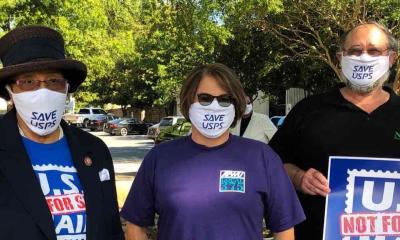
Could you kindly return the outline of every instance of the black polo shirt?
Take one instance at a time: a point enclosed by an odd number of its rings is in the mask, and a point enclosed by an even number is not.
[[[285,163],[292,163],[306,171],[311,167],[320,171],[327,177],[329,156],[381,157],[394,158],[400,158],[400,98],[390,88],[383,88],[391,94],[389,100],[370,114],[365,112],[345,99],[338,89],[328,93],[307,98],[298,103],[286,118],[284,123],[271,140],[269,144],[281,157]],[[322,239],[325,203],[325,197],[307,195],[298,193],[307,218],[305,222],[296,227],[296,239],[318,240]]]

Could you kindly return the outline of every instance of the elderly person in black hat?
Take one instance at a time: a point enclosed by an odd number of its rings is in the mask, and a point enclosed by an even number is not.
[[[0,39],[0,57],[3,67],[0,71],[0,96],[13,102],[14,106],[0,121],[0,204],[0,239],[15,240],[29,239],[34,240],[54,239],[97,240],[123,239],[116,198],[114,171],[110,154],[104,143],[97,138],[83,131],[67,125],[62,119],[67,93],[74,92],[86,77],[86,66],[78,61],[65,59],[64,42],[60,33],[47,27],[39,26],[28,26],[14,29]]]

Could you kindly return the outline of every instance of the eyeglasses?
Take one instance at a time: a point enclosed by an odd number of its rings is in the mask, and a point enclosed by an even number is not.
[[[217,99],[218,103],[221,107],[226,107],[230,106],[233,102],[233,99],[231,95],[229,94],[223,94],[218,96],[214,96],[206,93],[201,93],[197,95],[199,103],[203,106],[207,106],[211,104],[215,98]]]
[[[342,51],[345,56],[349,55],[354,56],[361,56],[365,51],[368,55],[376,57],[377,56],[381,56],[383,55],[385,51],[390,50],[389,48],[383,49],[382,50],[377,48],[370,48],[365,50],[360,48],[351,48],[347,50]]]
[[[22,91],[34,91],[39,89],[42,81],[44,83],[47,89],[54,91],[62,92],[66,90],[67,83],[67,79],[58,78],[60,79],[55,78],[57,79],[39,80],[28,79],[24,80],[16,80],[15,83]]]

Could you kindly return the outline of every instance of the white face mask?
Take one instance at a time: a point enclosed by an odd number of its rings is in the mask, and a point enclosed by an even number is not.
[[[7,89],[11,96],[17,112],[25,123],[32,131],[41,136],[45,136],[55,131],[59,126],[65,109],[65,105],[67,94],[49,90],[46,88],[42,88],[35,91],[31,91],[18,93],[13,93],[7,85]]]
[[[252,104],[250,103],[246,105],[246,109],[245,110],[244,115],[247,115],[251,113],[253,109]]]
[[[389,69],[389,56],[380,56],[374,57],[367,54],[363,54],[360,56],[342,56],[341,64],[342,68],[342,72],[352,85],[361,88],[367,88],[373,86],[375,82],[381,78]]]
[[[217,138],[221,136],[231,125],[235,117],[235,109],[233,103],[227,107],[221,107],[215,98],[210,105],[206,106],[201,105],[199,102],[196,102],[191,105],[189,111],[189,117],[191,122],[200,133],[204,136],[208,138]]]

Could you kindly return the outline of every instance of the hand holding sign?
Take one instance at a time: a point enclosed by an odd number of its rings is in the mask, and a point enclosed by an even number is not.
[[[304,193],[312,195],[320,195],[325,197],[330,191],[328,182],[325,176],[320,172],[313,168],[309,168],[306,172],[302,171],[300,178],[301,180],[299,186],[298,186],[300,190]]]

